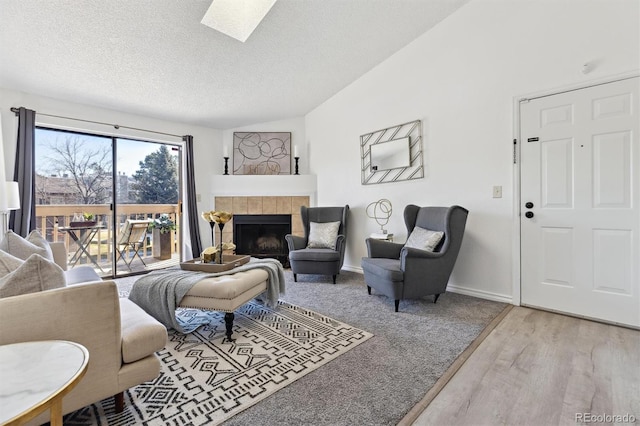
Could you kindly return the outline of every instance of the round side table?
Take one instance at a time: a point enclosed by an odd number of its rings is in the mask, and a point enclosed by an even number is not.
[[[85,347],[73,342],[52,340],[16,343],[0,346],[0,416],[0,423],[8,425],[21,424],[35,417],[46,409],[50,409],[50,426],[62,426],[62,398],[77,385],[87,370],[89,354]]]

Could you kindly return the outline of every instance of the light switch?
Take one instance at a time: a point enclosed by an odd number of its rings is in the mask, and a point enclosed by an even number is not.
[[[502,186],[493,186],[493,198],[502,198]]]
[[[196,196],[197,200],[197,202],[201,202],[201,194],[197,194]]]

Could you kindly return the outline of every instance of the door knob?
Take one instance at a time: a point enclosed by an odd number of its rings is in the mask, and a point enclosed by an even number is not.
[[[531,202],[527,202],[525,205],[526,208],[529,209],[533,208],[534,206],[535,205]]]
[[[528,211],[525,213],[525,217],[530,219],[534,217],[534,213],[530,211]]]

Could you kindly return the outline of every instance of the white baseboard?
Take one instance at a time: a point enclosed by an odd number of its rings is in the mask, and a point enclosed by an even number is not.
[[[490,292],[482,290],[472,289],[466,287],[462,287],[450,284],[447,284],[447,291],[466,295],[489,300],[500,302],[504,303],[513,304],[513,299],[511,296],[497,293]]]
[[[342,269],[349,271],[358,273],[362,274],[364,273],[362,268],[360,267],[345,265],[343,265]]]
[[[447,290],[453,293],[457,293],[479,298],[510,304],[514,304],[512,296],[480,290],[448,284],[447,286]],[[362,268],[354,266],[347,265],[343,265],[342,269],[345,270],[362,274],[364,273]]]

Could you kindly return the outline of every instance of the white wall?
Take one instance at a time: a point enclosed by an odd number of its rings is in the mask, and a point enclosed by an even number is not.
[[[223,130],[223,144],[227,147],[229,154],[233,157],[233,132],[291,132],[291,138],[292,144],[291,148],[293,157],[294,147],[297,147],[300,158],[299,165],[299,174],[304,176],[219,176],[216,172],[211,176],[213,196],[241,195],[245,196],[256,195],[308,195],[313,206],[316,202],[317,196],[316,176],[309,176],[308,148],[304,116],[289,119],[255,124],[238,128]],[[231,173],[233,158],[229,158],[229,173]],[[218,154],[222,159],[223,151],[221,147]],[[294,171],[294,165],[292,161],[292,175]]]
[[[219,159],[221,150],[222,132],[218,130],[128,114],[116,111],[77,104],[6,89],[0,88],[0,111],[2,122],[3,149],[7,180],[13,176],[15,153],[15,143],[17,132],[17,119],[10,108],[23,106],[36,111],[36,120],[38,125],[48,125],[73,130],[112,134],[129,137],[137,137],[148,140],[176,142],[181,140],[177,138],[133,131],[121,128],[117,130],[110,126],[57,119],[37,114],[40,113],[56,115],[150,130],[179,135],[191,134],[194,138],[194,145],[196,192],[203,195],[198,205],[198,211],[210,210],[213,206],[211,198],[204,195],[212,193],[210,173],[222,173],[222,163]],[[207,235],[208,223],[200,219],[203,238]]]
[[[2,114],[0,114],[0,183],[5,182],[6,178],[6,173],[5,169],[6,167],[4,157],[4,135],[2,123]],[[3,196],[1,195],[0,195],[1,198]]]
[[[405,204],[432,205],[460,204],[470,210],[467,232],[451,284],[455,288],[482,296],[508,300],[512,293],[512,245],[514,240],[512,140],[513,136],[513,98],[521,95],[592,81],[640,69],[640,2],[632,0],[473,0],[447,19],[305,116],[222,131],[133,115],[51,99],[0,88],[0,107],[4,161],[8,178],[12,177],[16,119],[8,108],[22,106],[41,112],[194,136],[196,191],[202,198],[198,205],[199,211],[212,209],[212,176],[223,174],[222,143],[231,148],[233,131],[291,131],[293,144],[301,151],[300,173],[317,175],[317,205],[350,205],[352,210],[346,267],[359,270],[361,257],[366,255],[364,239],[378,228],[374,221],[366,217],[365,206],[382,197],[391,199],[395,210],[388,227],[401,242],[407,236],[401,215]],[[425,178],[417,181],[366,186],[360,184],[359,135],[415,119],[423,120],[425,162]],[[492,199],[493,185],[503,185],[503,199]],[[594,62],[595,69],[585,76],[580,72],[586,61]],[[105,128],[86,125],[79,126],[80,130],[99,131]],[[42,123],[61,123],[41,117]],[[122,133],[126,136],[141,137],[146,135]]]
[[[402,242],[406,237],[402,213],[404,205],[462,205],[470,211],[464,242],[451,282],[453,289],[499,300],[511,300],[513,286],[514,198],[512,152],[514,97],[549,89],[554,89],[637,70],[640,66],[640,3],[636,0],[473,0],[447,19],[362,77],[306,116],[306,133],[310,146],[310,171],[318,175],[318,201],[320,205],[350,205],[352,210],[346,267],[359,270],[361,257],[366,256],[365,238],[378,227],[365,213],[366,205],[380,198],[389,198],[395,208],[388,228]],[[365,186],[360,185],[359,135],[415,119],[423,119],[425,178],[417,181]],[[503,186],[503,198],[492,199],[493,185]],[[595,69],[587,75],[580,73],[586,61],[594,62]]]

